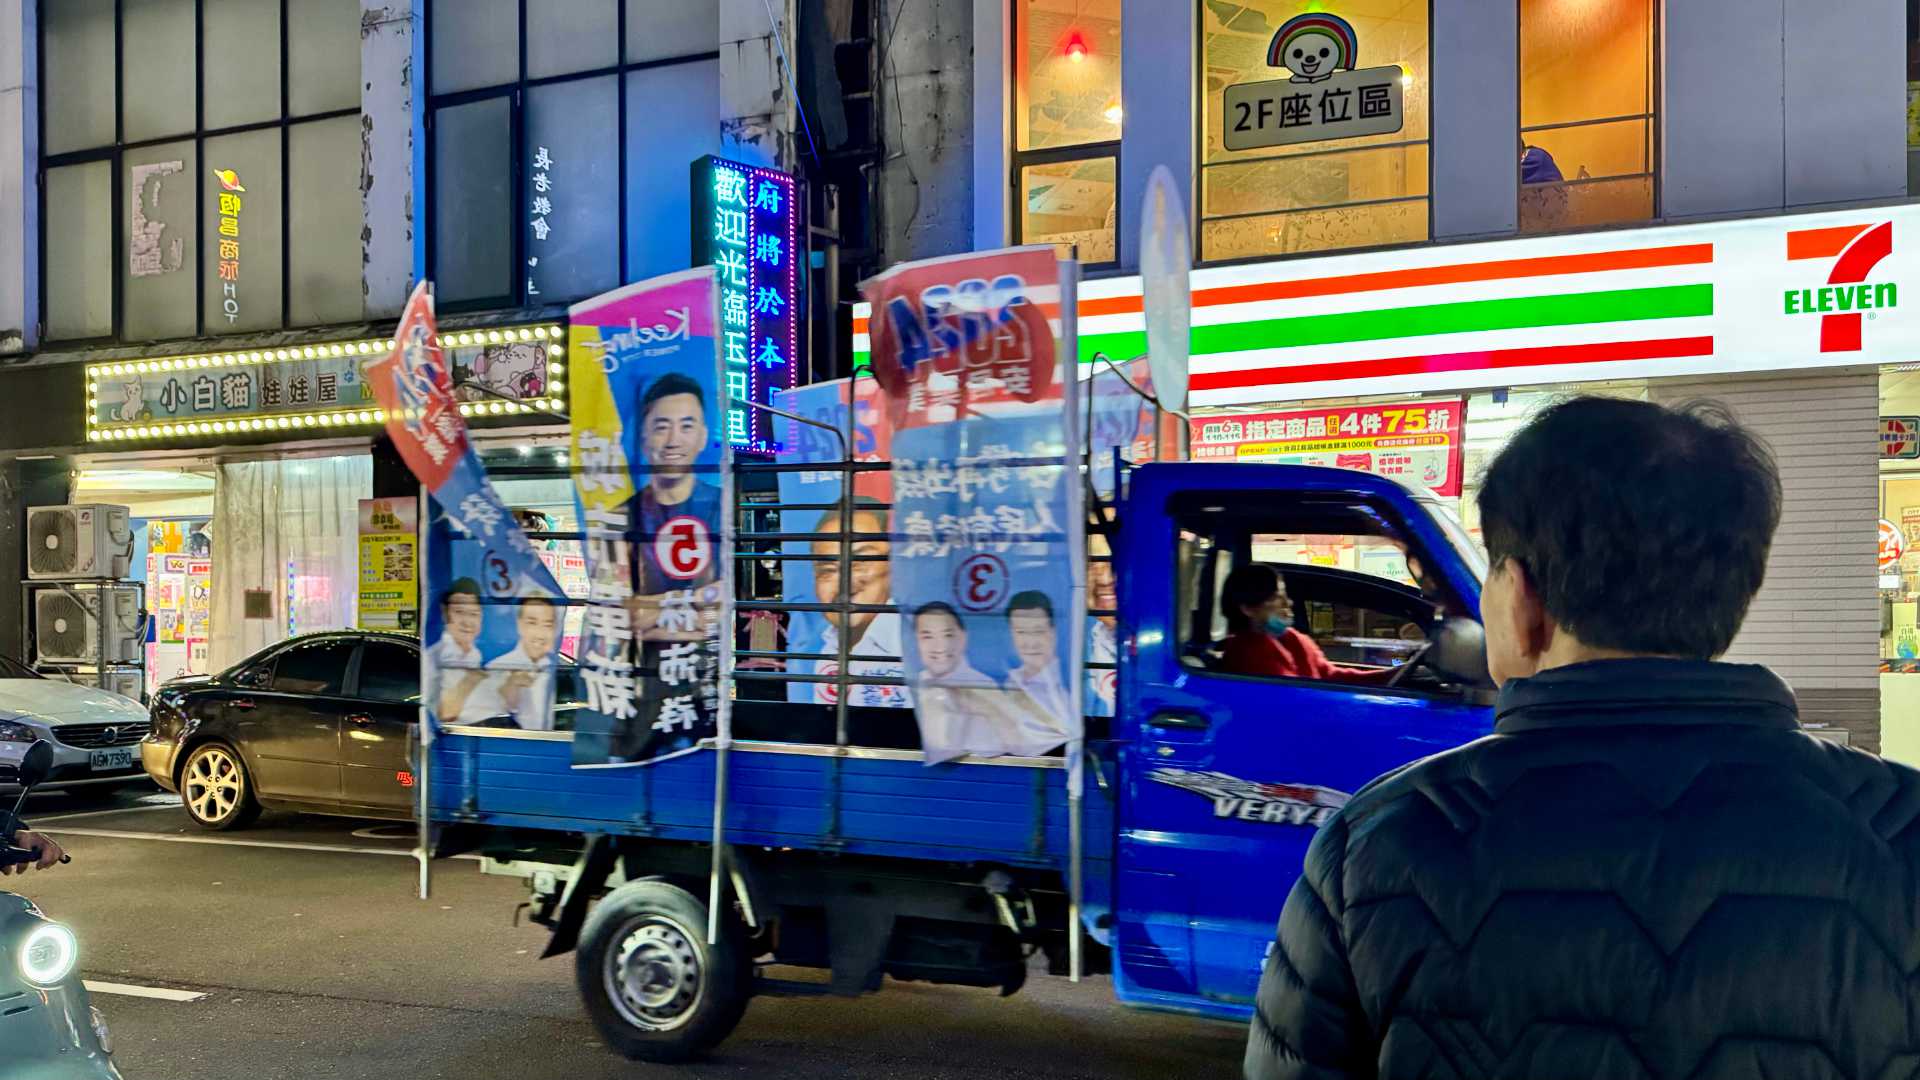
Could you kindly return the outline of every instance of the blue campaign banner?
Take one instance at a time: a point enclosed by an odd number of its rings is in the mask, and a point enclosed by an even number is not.
[[[589,594],[581,643],[580,676],[586,704],[578,713],[572,763],[577,767],[626,766],[664,760],[728,738],[726,701],[719,683],[731,638],[722,633],[733,578],[727,542],[732,494],[725,416],[729,400],[721,377],[715,271],[708,267],[652,279],[576,304],[570,310],[571,425],[575,492],[584,528]]]
[[[893,440],[895,518],[892,533],[893,584],[906,625],[906,663],[916,700],[922,742],[929,764],[961,756],[1040,755],[1080,736],[1082,726],[1067,688],[1074,673],[1070,619],[1085,618],[1070,568],[1079,557],[1075,535],[1077,469],[1069,461],[1059,405],[1040,405],[1028,413],[937,424],[898,431]]]
[[[886,461],[889,435],[877,384],[870,378],[814,384],[774,395],[774,406],[847,434],[849,410],[854,414],[850,447],[844,452],[842,439],[811,425],[780,419],[782,450],[775,460],[793,463],[838,463],[849,452],[853,461]],[[850,604],[894,606],[885,540],[867,540],[854,543],[847,588],[843,588],[839,564],[826,559],[790,561],[783,577],[783,600],[793,603],[834,603],[845,593]],[[849,678],[903,678],[901,618],[897,611],[855,612],[845,616],[851,627],[847,665]],[[786,651],[791,654],[831,655],[831,660],[789,659],[788,672],[823,676],[837,673],[842,628],[839,613],[796,611],[789,615]],[[883,471],[854,475],[853,534],[884,535],[889,529],[890,476]],[[778,478],[781,503],[836,506],[840,497],[841,471],[783,471]],[[842,535],[840,510],[783,511],[782,532]],[[905,686],[855,683],[848,687],[850,705],[901,708],[912,704]],[[833,704],[841,690],[835,683],[788,682],[788,699],[795,702]],[[784,553],[838,558],[840,544],[836,540],[789,540],[782,544]]]

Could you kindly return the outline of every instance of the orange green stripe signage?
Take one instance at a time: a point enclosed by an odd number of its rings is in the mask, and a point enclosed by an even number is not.
[[[1194,405],[1221,406],[1341,395],[1456,390],[1535,383],[1782,369],[1920,359],[1920,329],[1897,308],[1899,285],[1920,277],[1920,208],[1904,206],[1838,213],[1740,220],[1196,269],[1190,373]],[[1080,357],[1130,359],[1146,349],[1138,277],[1089,280],[1080,287]],[[865,305],[855,309],[854,348],[858,362],[868,347]]]

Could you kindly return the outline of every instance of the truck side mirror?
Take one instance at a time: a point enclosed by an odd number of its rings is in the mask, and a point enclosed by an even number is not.
[[[1450,680],[1476,687],[1488,687],[1492,685],[1487,661],[1484,627],[1475,620],[1459,616],[1448,616],[1435,630],[1427,662],[1438,673]]]

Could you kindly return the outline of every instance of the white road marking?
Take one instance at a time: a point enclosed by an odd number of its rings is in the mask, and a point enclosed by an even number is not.
[[[148,805],[136,805],[109,809],[49,815],[22,815],[32,822],[46,823],[75,820],[107,815],[143,811],[174,809],[184,810],[176,800],[170,802]]]
[[[119,839],[293,850],[353,854],[396,856],[417,860],[417,848],[379,848],[305,842],[257,840],[226,837],[147,833],[124,830],[61,827],[57,824],[43,830],[51,834]],[[480,855],[470,853],[449,857],[456,860],[479,861]]]
[[[145,998],[177,1002],[191,1002],[206,998],[206,993],[119,983],[83,980],[84,987],[91,993]]]

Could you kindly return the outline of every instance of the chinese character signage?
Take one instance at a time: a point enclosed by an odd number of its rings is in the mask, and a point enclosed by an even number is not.
[[[418,501],[412,498],[382,498],[359,500],[359,557],[358,626],[369,629],[414,632],[417,628],[418,591],[417,587]]]
[[[1881,416],[1880,421],[1880,436],[1881,458],[1886,459],[1903,460],[1920,459],[1920,417],[1910,416]]]
[[[241,218],[245,188],[234,169],[216,169],[213,174],[219,186],[214,193],[216,201],[217,261],[217,277],[221,290],[220,306],[221,312],[229,325],[238,321],[241,311],[240,291],[241,273]]]
[[[837,603],[844,597],[850,604],[892,609],[896,604],[887,557],[892,483],[887,471],[853,473],[854,499],[851,531],[843,527],[841,510],[784,511],[781,532],[831,535],[834,539],[784,541],[785,553],[827,557],[816,561],[797,559],[786,562],[781,599],[794,604]],[[882,462],[891,456],[891,433],[878,384],[870,375],[808,385],[775,395],[774,407],[833,427],[849,440],[846,444],[825,431],[781,417],[779,462],[835,463],[848,453],[855,462]],[[831,660],[788,660],[790,673],[831,676],[840,672],[841,635],[846,635],[848,677],[904,679],[902,621],[897,609],[847,612],[790,611],[787,629],[787,652],[831,656]],[[838,506],[843,472],[825,469],[780,472],[778,480],[781,503]],[[856,683],[847,688],[849,705],[903,708],[911,702],[905,686]],[[835,683],[789,682],[787,695],[791,701],[833,704],[841,690]],[[844,582],[840,565],[841,535],[853,533]]]
[[[361,376],[359,354],[332,355],[329,350],[316,350],[326,355],[272,362],[140,371],[95,376],[100,384],[94,408],[95,422],[101,425],[141,424],[295,414],[316,411],[371,408],[375,398]]]
[[[1359,42],[1350,24],[1336,15],[1314,12],[1296,16],[1280,26],[1269,47],[1268,65],[1288,69],[1291,78],[1227,86],[1223,94],[1224,148],[1235,151],[1399,132],[1405,121],[1402,67],[1391,65],[1355,70]]]
[[[1200,417],[1191,422],[1193,459],[1316,465],[1350,468],[1392,478],[1448,498],[1461,495],[1464,402],[1456,399]]]
[[[724,395],[730,400],[768,404],[773,392],[794,386],[799,369],[805,295],[802,289],[802,265],[807,256],[802,236],[797,181],[788,174],[705,156],[693,163],[693,263],[714,266],[719,292]],[[768,414],[736,404],[725,404],[723,435],[735,450],[764,453],[776,450],[775,429]]]
[[[729,643],[720,630],[731,622],[729,534],[731,481],[719,345],[718,269],[703,267],[625,287],[571,307],[569,362],[573,390],[571,462],[585,540],[588,598],[578,660],[584,706],[577,720],[572,762],[581,768],[647,764],[724,741],[728,734],[726,704],[719,680]]]
[[[544,730],[553,728],[553,668],[565,597],[486,477],[453,397],[449,369],[439,344],[428,283],[421,282],[410,297],[396,334],[397,346],[389,356],[368,365],[367,378],[386,417],[386,429],[401,457],[429,492],[433,506],[429,530],[429,606],[425,617],[422,684],[426,707],[442,723]]]
[[[900,265],[864,285],[874,309],[873,365],[893,415],[893,517],[889,571],[902,622],[907,672],[927,763],[967,756],[1039,755],[1081,738],[1084,612],[1080,534],[1081,510],[1075,381],[1060,370],[1071,350],[1061,348],[1047,313],[1061,313],[1061,265],[1050,248],[1033,247]]]

